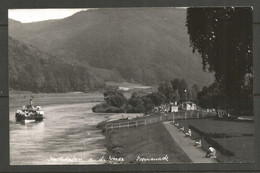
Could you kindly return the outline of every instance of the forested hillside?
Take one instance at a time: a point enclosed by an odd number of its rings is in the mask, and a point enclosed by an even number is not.
[[[183,78],[187,81],[189,85],[197,84],[201,87],[213,83],[213,75],[203,71],[201,59],[198,54],[193,54],[189,44],[189,39],[185,25],[186,15],[186,10],[173,8],[124,8],[120,9],[98,9],[79,12],[69,17],[64,19],[30,23],[22,23],[9,19],[9,35],[23,43],[30,44],[64,62],[68,66],[81,66],[85,76],[83,81],[92,81],[82,88],[92,88],[98,86],[104,81],[125,81],[150,85],[156,84],[163,80],[170,80],[176,78]],[[60,64],[56,66],[48,67],[48,72],[53,73],[54,78],[59,77],[62,84],[62,78],[66,84],[67,81],[55,73],[62,73],[58,70],[65,68]],[[12,80],[18,78],[14,81],[21,81],[22,79],[17,72],[15,77],[11,76]],[[24,64],[29,64],[28,59],[21,56],[20,57]],[[74,70],[77,74],[82,69],[73,67]],[[20,84],[24,88],[29,84],[25,82]],[[81,86],[81,82],[74,81],[76,86]],[[19,66],[16,61],[12,61],[14,66]],[[15,86],[11,82],[11,87],[16,88],[17,83]],[[31,77],[36,77],[31,74],[27,74]],[[28,51],[23,54],[30,53]]]
[[[79,66],[71,65],[61,61],[55,57],[46,53],[44,53],[32,46],[21,43],[20,42],[9,37],[9,82],[12,89],[21,90],[26,90],[36,92],[55,92],[78,91],[87,91],[92,89],[96,89],[104,86],[106,82],[89,71],[90,68]]]

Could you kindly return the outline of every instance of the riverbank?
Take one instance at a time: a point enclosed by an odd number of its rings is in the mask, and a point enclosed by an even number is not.
[[[123,164],[135,163],[142,164],[163,164],[190,163],[192,162],[189,158],[184,152],[176,143],[172,138],[162,123],[154,124],[137,128],[122,129],[108,133],[103,134],[106,136],[105,143],[107,150],[106,158],[112,157],[119,158],[124,158]]]

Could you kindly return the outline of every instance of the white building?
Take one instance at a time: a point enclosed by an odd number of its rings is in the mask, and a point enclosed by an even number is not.
[[[173,102],[175,103],[170,103],[170,112],[178,112],[178,107],[177,102]]]
[[[181,108],[184,110],[197,110],[197,107],[195,103],[191,102],[184,102],[181,104]]]

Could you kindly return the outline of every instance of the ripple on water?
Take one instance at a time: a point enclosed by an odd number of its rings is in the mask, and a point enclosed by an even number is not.
[[[10,120],[10,155],[11,165],[35,165],[54,164],[49,161],[50,157],[72,157],[76,156],[81,158],[84,160],[88,160],[89,158],[98,159],[105,155],[106,149],[104,145],[104,137],[101,132],[96,126],[100,122],[108,118],[108,115],[98,115],[93,113],[91,109],[95,103],[86,103],[82,104],[64,105],[44,107],[46,118],[43,122],[37,123],[30,123],[23,125]],[[68,162],[63,162],[61,163],[54,163],[56,164],[72,164]],[[90,164],[89,162],[84,164]]]

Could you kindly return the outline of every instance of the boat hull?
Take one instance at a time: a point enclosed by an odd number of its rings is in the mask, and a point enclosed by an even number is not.
[[[27,116],[16,113],[15,118],[16,116],[16,121],[25,122],[30,122],[41,121],[45,118],[44,117],[43,115],[35,115]]]
[[[31,123],[37,121],[35,120],[26,120],[26,119],[22,122],[27,123]]]

